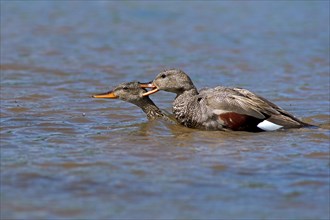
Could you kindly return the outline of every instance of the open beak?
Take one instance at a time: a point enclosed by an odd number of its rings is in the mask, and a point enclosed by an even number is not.
[[[160,90],[151,82],[147,83],[139,83],[140,87],[143,88],[151,88],[151,90],[145,93],[143,93],[143,96],[147,96],[157,92]]]
[[[116,99],[119,97],[117,96],[112,92],[114,91],[110,91],[106,93],[97,94],[92,96],[94,98],[103,98]]]

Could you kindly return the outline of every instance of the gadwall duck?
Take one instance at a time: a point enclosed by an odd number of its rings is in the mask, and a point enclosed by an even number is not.
[[[146,114],[148,119],[151,120],[161,118],[168,120],[170,120],[169,117],[164,114],[154,103],[148,96],[144,95],[143,94],[147,92],[139,82],[130,82],[128,83],[124,83],[120,84],[111,91],[105,93],[93,95],[92,97],[95,98],[121,99],[122,100],[133,104],[141,108]]]
[[[198,92],[189,76],[181,70],[177,69],[170,69],[159,73],[153,82],[143,84],[143,87],[148,87],[153,89],[143,95],[149,95],[162,90],[169,92],[176,93],[176,97],[173,103],[173,113],[178,122],[183,125],[190,128],[196,128],[206,130],[223,130],[246,131],[258,132],[259,131],[271,131],[283,128],[298,128],[311,125],[303,122],[291,114],[269,101],[245,89],[239,88],[232,88],[219,86],[214,88],[206,88]]]

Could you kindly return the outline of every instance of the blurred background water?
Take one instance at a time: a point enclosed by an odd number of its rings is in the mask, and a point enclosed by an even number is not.
[[[323,1],[81,1],[1,1],[1,187],[1,219],[74,219],[129,218],[133,219],[180,218],[226,219],[233,218],[329,219],[329,171],[330,167],[329,154],[329,97],[330,90],[329,65],[329,1]],[[185,128],[160,121],[148,122],[143,112],[134,105],[117,100],[97,100],[90,98],[91,94],[103,92],[122,82],[135,81],[151,81],[163,68],[181,68],[190,75],[198,88],[220,85],[244,87],[264,96],[306,121],[320,126],[316,129],[299,129],[262,133],[228,132],[208,132]],[[174,94],[159,92],[151,98],[163,109],[170,112]]]

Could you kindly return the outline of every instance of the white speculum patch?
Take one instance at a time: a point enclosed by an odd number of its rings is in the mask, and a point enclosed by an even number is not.
[[[266,120],[263,121],[256,126],[263,130],[268,131],[272,131],[277,130],[283,127],[283,126],[278,125],[274,123],[270,122]]]

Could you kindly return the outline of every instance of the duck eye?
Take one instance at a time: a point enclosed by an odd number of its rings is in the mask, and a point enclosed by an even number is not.
[[[166,78],[166,74],[162,74],[161,77],[162,78]]]

